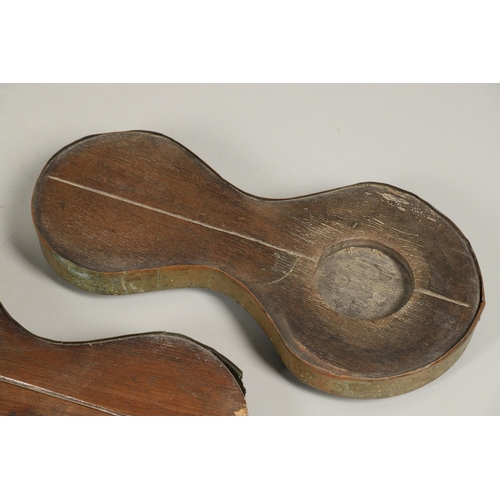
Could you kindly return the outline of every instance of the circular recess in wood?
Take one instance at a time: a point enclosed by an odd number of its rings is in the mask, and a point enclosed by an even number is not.
[[[337,246],[330,250],[321,260],[316,270],[316,284],[319,292],[324,301],[334,310],[344,316],[357,319],[378,319],[389,315],[400,309],[410,298],[413,288],[413,280],[408,266],[403,263],[402,257],[398,256],[393,252],[374,245],[362,243],[356,244],[351,243]]]

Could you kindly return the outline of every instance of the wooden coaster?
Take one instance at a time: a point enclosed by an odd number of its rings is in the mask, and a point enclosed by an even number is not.
[[[126,336],[114,339],[75,343],[56,342],[42,339],[28,332],[10,317],[0,303],[0,415],[224,415],[248,415],[240,371],[230,362],[215,351],[182,335],[162,332]]]
[[[266,332],[286,365],[300,380],[325,392],[359,398],[385,397],[404,393],[426,384],[446,371],[464,351],[484,304],[482,282],[476,258],[467,240],[453,223],[417,196],[385,184],[365,183],[293,199],[273,200],[249,195],[229,184],[191,152],[170,138],[152,132],[134,131],[90,136],[65,147],[49,161],[38,180],[33,197],[33,216],[43,252],[53,268],[66,280],[89,291],[107,294],[124,294],[179,287],[207,287],[226,294],[245,307]]]

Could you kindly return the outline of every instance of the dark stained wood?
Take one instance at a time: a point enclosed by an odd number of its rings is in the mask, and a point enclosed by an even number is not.
[[[0,415],[247,415],[247,410],[239,370],[218,353],[182,335],[160,332],[120,337],[115,339],[76,343],[64,343],[45,340],[31,334],[14,321],[0,303]]]
[[[302,381],[326,392],[353,397],[385,397],[407,392],[431,381],[448,369],[464,351],[484,304],[481,273],[469,243],[453,223],[417,196],[385,184],[365,183],[293,199],[274,200],[248,195],[228,183],[191,152],[171,139],[153,132],[133,131],[92,136],[73,143],[56,154],[46,165],[35,187],[32,206],[34,221],[43,251],[50,264],[64,279],[89,291],[106,294],[123,294],[178,287],[207,287],[229,295],[249,311],[266,332],[289,369]]]
[[[38,392],[30,388],[26,388],[14,385],[10,383],[0,382],[0,416],[104,416],[109,415],[109,413],[90,408],[77,403],[73,403],[54,396]]]

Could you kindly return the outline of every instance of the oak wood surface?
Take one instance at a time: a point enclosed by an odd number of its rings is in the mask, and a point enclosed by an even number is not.
[[[449,368],[465,349],[484,304],[481,275],[471,245],[452,222],[415,195],[385,184],[365,183],[293,199],[273,200],[252,196],[230,185],[191,152],[170,138],[152,132],[134,131],[92,136],[73,143],[56,154],[46,165],[35,187],[32,206],[34,222],[44,254],[51,265],[66,280],[89,291],[107,294],[133,293],[169,288],[196,286],[207,287],[231,296],[250,312],[268,335],[286,365],[301,381],[327,392],[353,397],[386,397],[410,391],[432,380]]]
[[[89,342],[65,343],[46,340],[29,333],[11,318],[0,303],[0,415],[247,415],[247,410],[239,370],[218,353],[182,335],[160,332],[126,336],[114,339]]]

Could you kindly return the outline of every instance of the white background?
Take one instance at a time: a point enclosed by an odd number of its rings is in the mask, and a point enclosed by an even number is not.
[[[9,313],[29,331],[56,340],[85,340],[158,330],[183,333],[218,350],[242,368],[250,415],[500,415],[499,263],[500,241],[498,226],[500,211],[500,85],[334,84],[285,85],[197,84],[137,85],[85,84],[5,84],[0,86],[0,298]],[[30,199],[36,181],[47,160],[63,146],[89,134],[131,129],[153,130],[170,136],[194,152],[232,184],[254,195],[278,198],[300,196],[364,181],[385,182],[417,194],[455,222],[472,244],[483,274],[487,306],[469,345],[455,366],[433,383],[408,394],[384,400],[351,400],[324,394],[297,381],[284,366],[263,332],[246,312],[230,300],[212,291],[187,289],[115,297],[92,295],[60,280],[42,257],[31,218]]]

